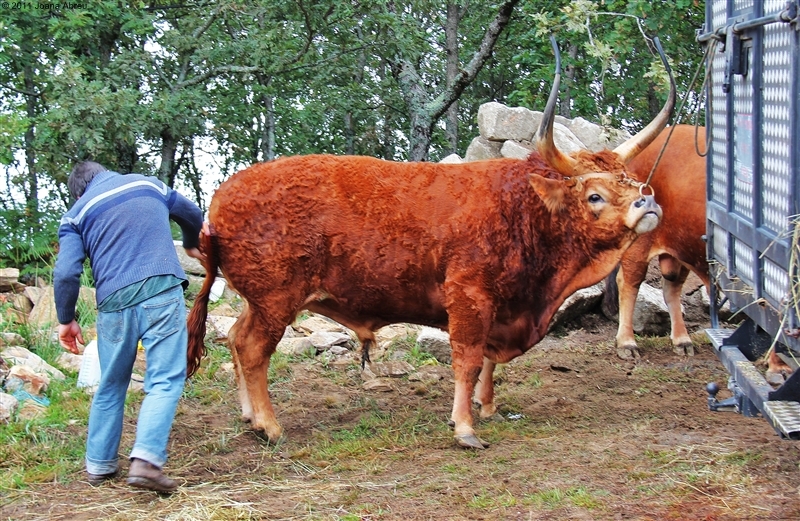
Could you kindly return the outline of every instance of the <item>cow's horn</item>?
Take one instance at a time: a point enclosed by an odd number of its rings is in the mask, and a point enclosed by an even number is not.
[[[553,129],[556,104],[559,90],[561,73],[561,65],[560,54],[555,37],[551,34],[550,39],[554,52],[556,61],[555,70],[555,75],[549,98],[539,127],[535,137],[536,145],[539,152],[544,159],[554,168],[566,176],[572,175],[575,167],[576,161],[571,157],[562,153],[555,145],[553,137]]]
[[[665,127],[671,118],[676,102],[676,87],[673,75],[670,67],[658,38],[656,37],[654,42],[664,66],[669,75],[670,83],[670,90],[666,103],[659,113],[647,126],[634,136],[614,149],[614,153],[618,156],[623,163],[627,163],[635,157],[654,140]]]

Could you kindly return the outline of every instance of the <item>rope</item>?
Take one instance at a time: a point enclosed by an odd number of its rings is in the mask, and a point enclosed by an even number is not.
[[[713,40],[711,45],[707,46],[704,56],[700,63],[681,102],[677,112],[676,120],[671,127],[666,139],[658,155],[644,184],[645,186],[649,186],[653,175],[662,157],[676,127],[680,122],[683,108],[688,99],[690,93],[692,93],[701,68],[706,64],[704,79],[701,89],[701,100],[708,80],[710,68],[710,63],[709,56],[713,53],[716,48],[717,40]],[[706,136],[706,151],[703,155],[699,152],[697,143],[698,125],[698,114],[695,110],[695,149],[702,158],[708,153],[709,138],[710,132]]]

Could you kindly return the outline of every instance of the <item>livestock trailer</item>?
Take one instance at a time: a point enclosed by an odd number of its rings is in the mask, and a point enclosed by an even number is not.
[[[749,416],[761,415],[784,437],[800,440],[800,369],[777,387],[769,384],[753,363],[773,345],[788,364],[797,369],[796,359],[800,360],[800,301],[800,285],[798,278],[800,191],[800,47],[798,15],[800,0],[706,0],[706,22],[697,39],[707,48],[706,122],[710,140],[707,160],[707,248],[711,277],[711,328],[707,331],[717,355],[730,374],[728,385],[734,396],[722,402],[716,401],[716,387],[710,383],[708,402],[712,409],[729,408]],[[719,312],[726,303],[744,319],[735,329],[720,327]]]

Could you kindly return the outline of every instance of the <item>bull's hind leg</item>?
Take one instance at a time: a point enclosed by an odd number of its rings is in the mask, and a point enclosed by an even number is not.
[[[229,342],[236,369],[243,416],[245,420],[249,419],[254,430],[264,433],[271,442],[278,442],[283,430],[277,421],[268,392],[268,373],[270,358],[284,331],[284,326],[278,322],[265,320],[260,312],[247,306],[235,325],[233,337]]]
[[[664,279],[662,292],[670,315],[671,329],[670,337],[673,345],[673,350],[676,354],[694,356],[694,347],[684,321],[681,304],[681,296],[682,288],[689,274],[689,270],[671,255],[663,254],[659,256],[659,266]]]

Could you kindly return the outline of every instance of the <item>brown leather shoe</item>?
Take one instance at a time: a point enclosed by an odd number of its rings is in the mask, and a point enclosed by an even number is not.
[[[119,468],[113,472],[104,474],[97,474],[87,473],[87,479],[90,485],[94,486],[98,486],[107,481],[116,478],[119,474]]]
[[[165,476],[160,468],[144,460],[136,458],[132,458],[127,480],[127,484],[133,487],[165,493],[170,493],[175,491],[178,487],[178,482]]]

